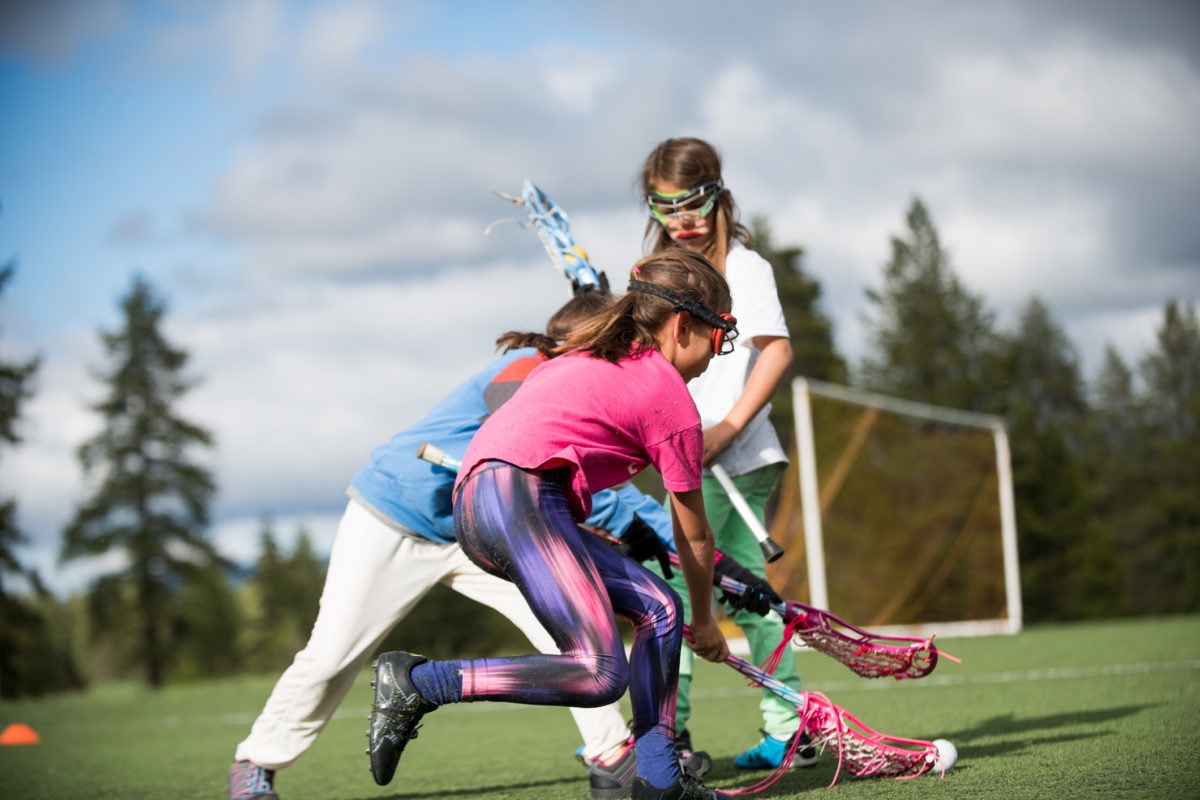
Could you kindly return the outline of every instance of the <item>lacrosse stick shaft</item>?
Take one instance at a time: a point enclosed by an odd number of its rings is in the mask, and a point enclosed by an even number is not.
[[[724,468],[720,464],[712,463],[709,467],[714,476],[728,495],[731,502],[753,534],[758,542],[767,563],[773,562],[782,556],[784,552],[783,548],[770,537],[769,533],[757,517]]]
[[[419,445],[416,456],[433,464],[455,472],[459,471],[461,465],[460,461],[452,457],[436,446],[424,441]]]

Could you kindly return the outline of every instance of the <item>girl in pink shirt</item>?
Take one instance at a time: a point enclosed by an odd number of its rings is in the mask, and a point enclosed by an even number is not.
[[[737,332],[727,283],[703,256],[680,249],[654,254],[634,266],[627,294],[575,332],[561,346],[562,355],[535,368],[511,399],[483,424],[465,454],[455,490],[454,514],[457,538],[469,558],[485,570],[514,582],[563,654],[433,662],[404,652],[385,653],[377,663],[368,753],[377,782],[387,783],[423,715],[445,703],[489,700],[543,705],[602,706],[630,691],[638,773],[632,787],[635,800],[726,799],[681,770],[674,751],[675,696],[684,622],[680,598],[660,578],[578,525],[587,517],[593,493],[620,484],[650,465],[657,469],[670,496],[676,546],[693,611],[690,621],[694,652],[711,661],[724,661],[729,650],[710,610],[714,544],[700,489],[703,442],[699,416],[685,384],[705,371],[713,355],[726,352]],[[634,628],[633,646],[627,659],[616,617],[628,619]]]

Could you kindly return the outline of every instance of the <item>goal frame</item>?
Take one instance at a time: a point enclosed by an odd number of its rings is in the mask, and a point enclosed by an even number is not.
[[[989,430],[992,434],[995,448],[1007,619],[971,620],[884,627],[880,631],[896,634],[966,636],[1018,633],[1022,627],[1022,606],[1009,441],[1003,419],[998,416],[931,405],[851,388],[811,378],[797,377],[792,383],[798,475],[811,605],[828,609],[829,603],[810,393],[903,416]]]

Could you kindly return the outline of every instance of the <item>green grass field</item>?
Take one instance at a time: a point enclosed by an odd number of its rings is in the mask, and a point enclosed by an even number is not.
[[[908,781],[843,777],[830,790],[836,759],[827,753],[815,768],[793,771],[760,797],[935,798],[1200,798],[1200,616],[1033,628],[1017,636],[945,640],[941,648],[963,659],[962,665],[943,660],[931,677],[916,682],[865,681],[819,653],[803,652],[797,658],[808,689],[820,690],[875,729],[903,737],[951,739],[959,748],[960,764],[943,779],[928,776]],[[0,728],[17,721],[32,726],[42,738],[39,745],[0,747],[0,797],[24,800],[221,799],[229,760],[272,687],[274,675],[176,687],[157,694],[129,685],[102,686],[85,695],[0,704]],[[339,713],[304,759],[279,775],[275,786],[285,800],[374,800],[378,798],[511,798],[584,800],[589,794],[584,770],[571,758],[579,738],[565,710],[486,703],[445,708],[427,717],[419,738],[410,744],[392,785],[377,788],[369,775],[364,751],[370,675],[365,673]],[[707,782],[727,789],[749,785],[754,779],[733,769],[732,756],[757,739],[757,693],[729,668],[699,663],[694,692],[697,714],[690,725],[696,745],[710,751],[717,764]]]

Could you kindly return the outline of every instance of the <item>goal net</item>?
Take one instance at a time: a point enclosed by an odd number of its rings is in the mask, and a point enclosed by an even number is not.
[[[771,527],[772,537],[786,549],[783,557],[768,566],[768,577],[784,597],[810,602],[867,629],[922,635],[956,636],[1019,632],[1021,625],[1021,605],[1008,443],[1001,418],[915,403],[800,377],[793,384],[796,436],[793,458],[782,484]]]

